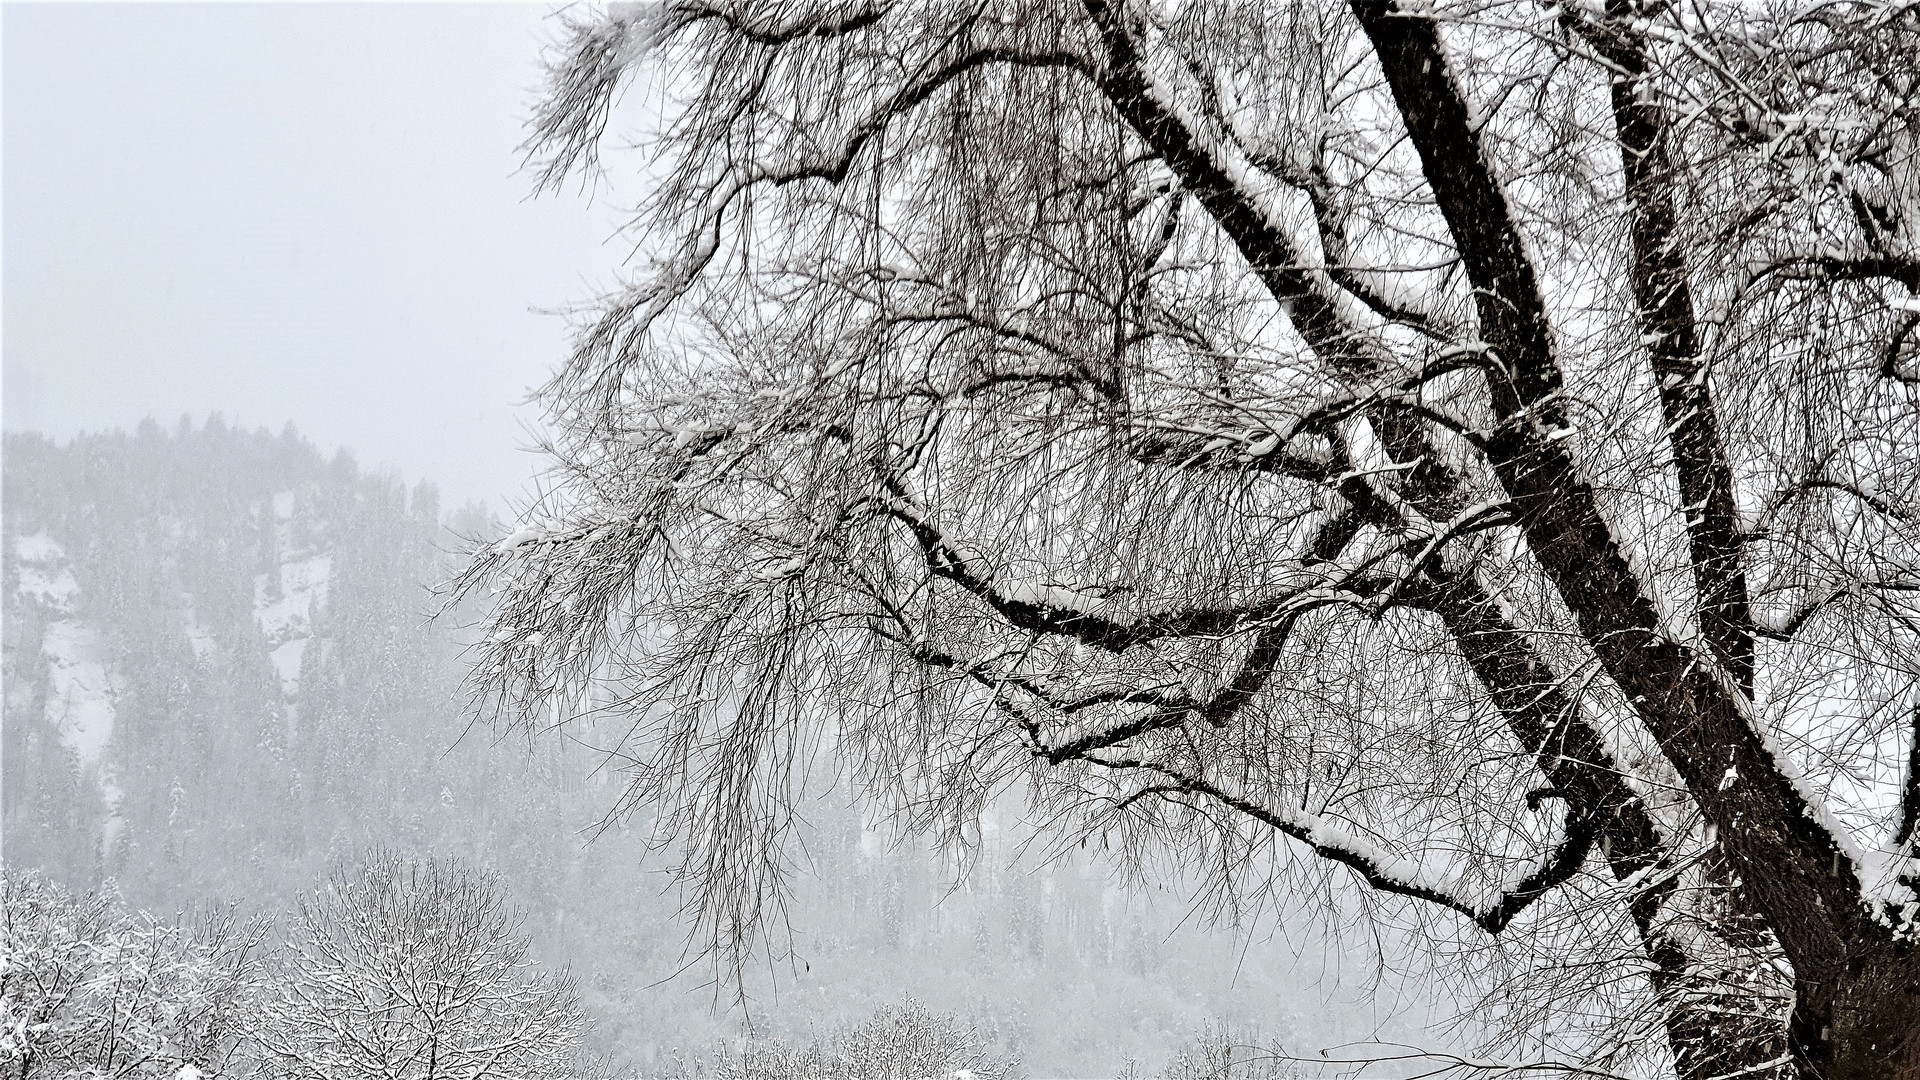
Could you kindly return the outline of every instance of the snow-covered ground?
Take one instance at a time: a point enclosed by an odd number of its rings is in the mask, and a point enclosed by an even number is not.
[[[42,648],[49,667],[48,713],[64,742],[76,751],[84,767],[99,762],[113,733],[115,716],[115,690],[107,663],[105,643],[97,629],[71,619],[49,623]]]
[[[12,546],[21,600],[38,605],[49,617],[42,650],[48,666],[47,716],[65,744],[75,751],[83,768],[99,764],[114,731],[116,688],[106,641],[100,630],[77,615],[78,584],[65,551],[53,537],[43,532],[19,538]],[[299,675],[307,644],[312,639],[314,616],[326,603],[333,562],[330,554],[300,554],[281,562],[276,575],[259,575],[255,581],[254,616],[266,643],[282,692],[290,698],[297,694]],[[189,596],[186,611],[186,634],[196,658],[211,658],[218,646],[215,636],[198,619]],[[292,493],[275,498],[274,510],[283,519],[291,515]]]
[[[255,619],[267,640],[267,646],[284,695],[291,698],[297,694],[299,676],[306,647],[313,634],[312,623],[316,611],[325,606],[333,559],[328,553],[287,557],[278,567],[277,580],[271,575],[259,575],[255,581]],[[295,501],[294,492],[281,492],[273,498],[273,514],[283,536],[293,516]]]
[[[10,546],[20,602],[37,606],[47,617],[41,652],[46,666],[46,719],[63,744],[73,752],[83,772],[93,775],[109,808],[116,808],[121,795],[105,752],[114,736],[119,685],[111,660],[110,644],[101,628],[82,616],[81,589],[65,549],[49,534],[42,532],[17,538]],[[283,694],[295,699],[305,651],[313,636],[313,619],[326,603],[333,562],[330,554],[298,553],[282,561],[275,574],[256,577],[253,611]],[[210,659],[219,649],[218,638],[199,620],[191,597],[186,597],[185,632],[196,659]],[[292,494],[275,498],[274,509],[283,521],[291,516]],[[104,840],[111,846],[120,822],[112,816]]]
[[[121,792],[110,771],[101,766],[115,727],[117,687],[109,664],[107,644],[99,629],[76,617],[76,599],[80,589],[63,548],[48,534],[39,533],[19,539],[13,547],[18,571],[18,590],[23,600],[39,605],[49,616],[41,649],[47,664],[46,718],[66,746],[73,750],[83,770],[98,770],[99,782],[109,808],[117,805]],[[106,840],[111,845],[118,821],[110,818]]]
[[[299,675],[305,648],[312,635],[312,620],[316,611],[324,606],[332,567],[331,555],[322,554],[286,561],[279,566],[277,582],[262,574],[255,581],[255,618],[267,640],[270,655],[284,693],[290,697],[297,693]],[[278,585],[278,597],[274,596],[274,584]]]
[[[49,671],[48,717],[66,744],[76,751],[84,767],[99,762],[113,731],[115,693],[104,643],[98,630],[74,617],[78,585],[60,545],[44,532],[23,538],[15,545],[21,597],[39,604],[50,616],[42,647]]]
[[[18,563],[20,592],[23,597],[62,611],[70,611],[72,599],[78,588],[60,545],[47,534],[43,532],[18,539],[14,547],[14,556]]]

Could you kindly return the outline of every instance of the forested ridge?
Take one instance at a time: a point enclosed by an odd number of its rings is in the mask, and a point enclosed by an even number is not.
[[[593,1024],[588,1046],[620,1065],[655,1069],[754,1027],[797,1039],[847,1026],[907,994],[979,1026],[993,1053],[1035,1075],[1088,1075],[1121,1068],[1129,1056],[1154,1067],[1209,1016],[1264,1030],[1300,1050],[1410,1029],[1389,995],[1368,1009],[1351,1006],[1370,986],[1365,964],[1315,958],[1300,966],[1278,941],[1210,932],[1179,891],[1127,891],[1089,856],[1045,864],[1013,808],[988,817],[988,837],[966,877],[831,794],[807,806],[807,866],[796,887],[791,951],[751,971],[745,1009],[685,956],[678,893],[645,851],[646,811],[599,829],[620,793],[620,772],[603,751],[616,734],[583,729],[498,739],[462,697],[461,612],[434,619],[436,592],[470,538],[496,528],[484,507],[443,508],[434,489],[363,469],[345,452],[328,456],[297,433],[240,429],[218,418],[56,441],[25,432],[5,438],[5,862],[75,889],[114,889],[128,906],[168,914],[238,900],[246,913],[281,914],[338,863],[374,849],[461,859],[496,873],[546,964],[571,966]]]

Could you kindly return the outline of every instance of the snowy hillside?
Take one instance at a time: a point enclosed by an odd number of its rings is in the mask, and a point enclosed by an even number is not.
[[[431,488],[409,492],[387,479],[363,474],[343,455],[329,461],[297,436],[233,431],[215,420],[205,427],[78,439],[63,448],[33,436],[9,436],[6,459],[6,821],[9,858],[47,863],[82,884],[113,876],[129,891],[227,891],[278,864],[290,876],[342,845],[370,840],[360,814],[340,815],[358,801],[346,764],[371,732],[339,715],[352,705],[329,691],[347,685],[400,721],[408,695],[431,694],[450,727],[458,672],[449,635],[426,628],[424,586],[439,576],[447,542]],[[409,673],[405,687],[353,667],[369,653]],[[377,645],[364,637],[370,625],[382,630]],[[302,735],[302,712],[318,724]]]
[[[18,605],[33,605],[45,620],[40,658],[44,664],[44,721],[59,745],[71,755],[86,785],[96,790],[108,812],[100,843],[110,848],[121,821],[115,812],[121,794],[105,752],[113,735],[117,692],[109,662],[107,643],[99,629],[76,615],[78,584],[62,546],[44,531],[18,539],[10,551]]]

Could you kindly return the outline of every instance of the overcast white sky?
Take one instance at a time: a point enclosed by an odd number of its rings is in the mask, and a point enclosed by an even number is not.
[[[294,425],[325,448],[351,447],[363,465],[439,482],[448,498],[491,501],[522,489],[538,462],[520,449],[536,411],[519,404],[565,351],[566,322],[545,310],[587,299],[612,284],[628,246],[610,237],[638,193],[632,183],[594,202],[574,193],[531,200],[516,150],[539,73],[540,46],[555,32],[548,5],[5,5],[4,18],[4,426],[60,435],[217,410],[248,427]]]

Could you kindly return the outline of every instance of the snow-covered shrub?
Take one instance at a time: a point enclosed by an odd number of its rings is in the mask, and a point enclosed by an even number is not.
[[[190,923],[164,924],[146,913],[126,914],[110,893],[70,893],[38,875],[0,871],[0,1076],[8,1080],[81,1077],[97,1080],[147,1076],[220,1075],[233,1063],[241,1038],[247,1001],[259,973],[258,955],[264,924],[238,921],[229,911],[210,914]]]
[[[270,989],[263,997],[255,1039],[263,1075],[290,1080],[571,1080],[579,1074],[579,1044],[586,1022],[573,982],[565,973],[533,973],[530,948],[494,877],[450,861],[409,861],[381,854],[358,869],[338,869],[327,886],[303,900],[290,928],[290,941],[275,959]]]
[[[937,1016],[910,997],[900,1004],[883,1007],[864,1023],[828,1039],[797,1047],[776,1039],[749,1039],[737,1053],[721,1053],[710,1061],[681,1062],[680,1073],[705,1080],[997,1080],[1010,1074],[1013,1063],[988,1059],[978,1032],[949,1016]]]
[[[1179,1049],[1163,1070],[1161,1080],[1289,1080],[1302,1074],[1278,1040],[1263,1039],[1257,1031],[1235,1031],[1224,1020],[1216,1024],[1210,1020]]]
[[[970,1026],[963,1026],[951,1016],[935,1016],[919,1002],[909,997],[903,1004],[881,1008],[871,1019],[844,1035],[835,1045],[839,1067],[837,1075],[852,1080],[894,1080],[955,1077],[994,1080],[1009,1073],[1011,1063],[992,1061],[985,1056],[979,1034]]]

